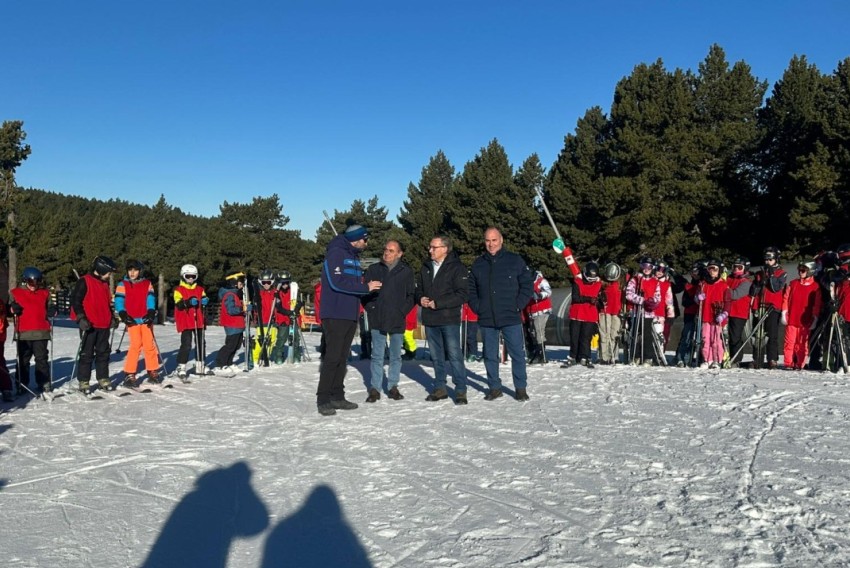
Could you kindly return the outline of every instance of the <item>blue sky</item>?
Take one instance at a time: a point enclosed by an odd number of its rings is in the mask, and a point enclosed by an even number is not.
[[[89,197],[154,204],[162,193],[170,204],[192,214],[214,216],[224,201],[246,203],[256,196],[280,195],[291,228],[312,239],[323,219],[322,210],[347,209],[353,200],[376,196],[394,219],[401,208],[409,182],[417,183],[429,158],[442,149],[458,171],[495,137],[501,142],[515,168],[534,152],[550,167],[579,117],[594,104],[608,112],[616,83],[638,64],[662,59],[668,68],[697,68],[714,42],[723,47],[730,62],[745,60],[758,78],[776,83],[794,54],[802,54],[828,74],[850,53],[850,2],[628,1],[320,0],[245,1],[189,0],[102,1],[31,0],[3,3],[3,37],[6,54],[0,100],[0,120],[23,120],[32,155],[17,171],[18,185]]]

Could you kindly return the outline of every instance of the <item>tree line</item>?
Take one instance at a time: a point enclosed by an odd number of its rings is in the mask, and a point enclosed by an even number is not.
[[[441,150],[428,160],[417,183],[411,182],[396,222],[377,198],[354,200],[348,209],[335,211],[310,240],[289,229],[278,196],[256,197],[248,204],[225,202],[212,219],[188,215],[161,199],[152,208],[118,200],[100,201],[14,186],[14,171],[30,154],[20,122],[7,121],[0,132],[0,181],[6,186],[0,212],[7,251],[16,251],[19,265],[38,265],[51,281],[67,281],[96,254],[143,259],[152,271],[176,281],[181,264],[195,263],[208,283],[237,270],[286,269],[304,286],[317,278],[325,246],[336,231],[355,221],[370,228],[371,238],[365,256],[380,257],[385,239],[398,239],[406,249],[405,259],[417,269],[427,255],[427,244],[436,233],[449,236],[467,266],[482,250],[483,232],[490,224],[502,229],[507,246],[556,283],[565,277],[564,264],[549,246],[554,236],[537,195],[540,190],[559,229],[581,262],[613,260],[627,265],[643,255],[666,259],[673,267],[685,267],[698,258],[743,254],[758,262],[764,245],[779,246],[788,258],[806,258],[847,241],[850,188],[850,57],[840,61],[832,73],[824,74],[802,56],[794,57],[768,96],[768,83],[755,77],[744,60],[730,65],[722,48],[714,44],[696,70],[666,69],[662,61],[639,64],[614,87],[613,102],[607,113],[599,106],[586,110],[548,170],[534,153],[514,168],[500,142],[494,138],[458,171]]]

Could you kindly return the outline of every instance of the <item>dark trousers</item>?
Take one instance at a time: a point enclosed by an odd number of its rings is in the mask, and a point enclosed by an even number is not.
[[[215,365],[219,368],[226,366],[232,365],[236,353],[242,343],[244,332],[226,335],[225,343],[219,351],[216,358]],[[246,358],[248,355],[246,352]]]
[[[324,404],[332,400],[344,400],[344,380],[347,369],[347,361],[350,354],[352,342],[358,326],[357,322],[352,320],[324,319],[322,321],[325,340],[325,353],[320,366],[317,394],[317,404]]]
[[[587,322],[571,319],[569,323],[570,339],[570,356],[577,362],[585,358],[589,363],[591,360],[591,343],[593,335],[597,332],[598,325],[594,322]]]
[[[181,332],[181,340],[176,363],[185,365],[188,361],[190,351],[192,346],[193,340],[197,334],[196,346],[197,352],[196,362],[204,363],[205,357],[205,348],[204,329],[197,330],[193,329],[188,329]]]
[[[17,378],[19,382],[25,385],[29,385],[30,369],[30,361],[34,356],[35,362],[35,374],[36,384],[40,387],[50,382],[50,372],[48,358],[48,339],[42,339],[40,340],[18,340],[18,365]]]
[[[780,310],[774,309],[766,316],[763,328],[764,332],[767,337],[766,352],[767,361],[778,362],[779,354],[779,326],[781,313]],[[764,360],[756,362],[759,366],[764,365]],[[754,318],[753,325],[758,324],[758,319]]]
[[[735,363],[740,363],[743,357],[744,331],[747,320],[746,318],[729,317],[728,322],[729,339],[730,343],[729,348],[731,356],[737,355],[732,362]]]
[[[89,381],[91,376],[92,364],[94,362],[97,379],[109,378],[109,359],[111,350],[110,343],[110,335],[111,331],[108,327],[107,329],[92,329],[86,332],[81,332],[81,348],[78,369],[78,380],[85,381]]]
[[[478,333],[479,327],[478,322],[467,321],[463,323],[465,330],[465,337],[466,355],[478,357]]]

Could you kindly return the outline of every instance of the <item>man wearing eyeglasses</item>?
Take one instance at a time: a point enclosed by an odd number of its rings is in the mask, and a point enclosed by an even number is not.
[[[485,231],[484,238],[485,252],[474,261],[469,276],[469,304],[479,317],[479,326],[483,336],[484,360],[490,390],[484,400],[492,401],[502,396],[502,385],[499,375],[499,335],[503,336],[511,361],[515,398],[519,401],[529,400],[527,392],[527,379],[521,311],[533,296],[533,277],[525,262],[519,255],[506,251],[503,247],[503,236],[498,229],[491,227]]]
[[[369,293],[380,289],[382,285],[380,281],[364,282],[359,256],[367,246],[368,232],[364,226],[353,224],[330,241],[322,268],[322,325],[326,344],[324,357],[320,369],[317,393],[317,407],[320,414],[327,416],[336,414],[336,410],[355,410],[359,405],[344,399],[344,380],[347,369],[347,361],[359,317],[361,298]]]
[[[371,293],[364,298],[364,308],[370,324],[371,342],[371,384],[366,402],[373,403],[380,399],[384,373],[384,358],[389,340],[389,366],[387,374],[387,396],[394,400],[404,399],[398,388],[401,368],[401,359],[406,317],[414,304],[415,283],[413,269],[401,259],[404,253],[402,245],[397,240],[388,240],[384,248],[381,262],[372,265],[367,269],[365,278],[367,282],[375,281],[383,283],[380,290]]]
[[[447,364],[451,369],[455,390],[455,403],[459,405],[467,404],[467,390],[466,373],[460,339],[461,308],[467,300],[468,290],[468,271],[452,248],[452,242],[448,236],[438,235],[431,239],[429,249],[430,262],[424,262],[420,272],[420,280],[416,289],[416,302],[422,307],[421,318],[428,338],[430,356],[434,366],[435,377],[433,390],[425,400],[433,402],[447,399]]]

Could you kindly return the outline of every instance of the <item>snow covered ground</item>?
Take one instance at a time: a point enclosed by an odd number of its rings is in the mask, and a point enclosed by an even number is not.
[[[309,363],[250,371],[233,378],[206,377],[165,391],[92,401],[70,394],[49,403],[24,397],[0,407],[0,557],[4,566],[83,567],[170,566],[190,567],[367,566],[383,567],[554,566],[608,567],[691,566],[850,566],[850,399],[847,376],[783,371],[720,371],[617,367],[560,369],[557,363],[529,369],[529,403],[519,403],[509,397],[486,403],[483,363],[469,364],[472,387],[469,406],[424,402],[433,372],[425,361],[404,362],[401,386],[405,399],[365,405],[367,362],[353,361],[346,384],[349,398],[361,404],[360,409],[322,418],[315,409],[318,357]],[[68,377],[77,345],[76,330],[63,321],[55,340],[56,377]],[[175,330],[158,326],[157,336],[172,371],[178,342]],[[209,329],[210,355],[224,342],[220,328]],[[117,382],[124,355],[112,355],[111,371]],[[562,348],[551,348],[552,360],[566,356]],[[5,345],[12,368],[14,344]],[[312,347],[319,335],[306,334]]]

